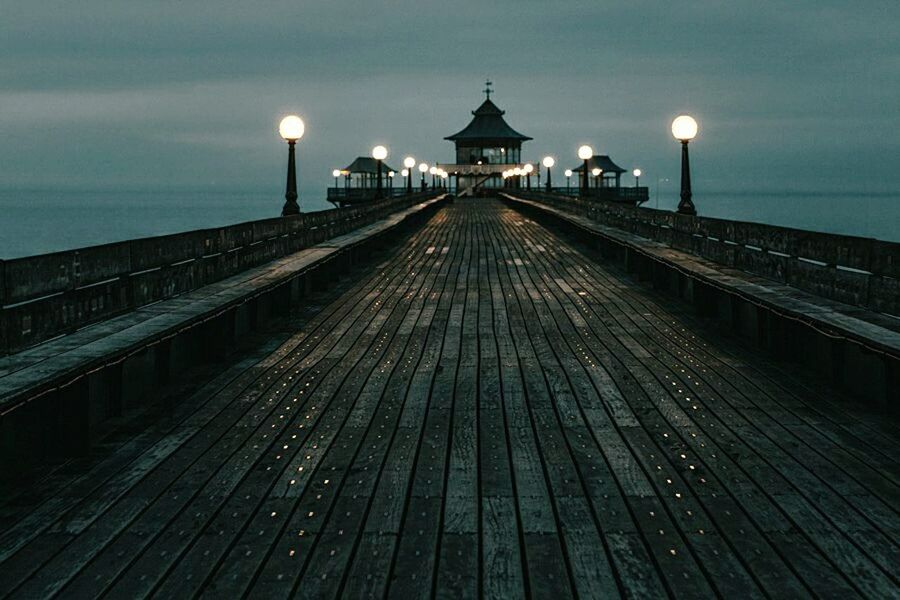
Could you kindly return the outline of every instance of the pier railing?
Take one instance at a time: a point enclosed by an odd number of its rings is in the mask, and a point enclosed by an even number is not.
[[[576,198],[534,191],[516,190],[512,194],[591,219],[599,223],[635,234],[734,268],[761,275],[826,298],[894,315],[900,315],[900,244],[875,239],[817,232],[763,224],[704,217],[692,217],[657,209],[639,208],[592,198]]]
[[[0,354],[8,354],[124,312],[181,294],[351,231],[436,195],[436,191],[429,191],[360,206],[247,222],[229,226],[126,241],[10,260],[0,260]]]
[[[327,189],[327,200],[332,203],[342,206],[349,206],[370,203],[376,200],[377,188],[371,188],[331,187]],[[405,187],[384,187],[381,192],[381,199],[400,198],[407,196],[407,192]],[[429,187],[426,191],[437,191],[446,192],[446,188],[433,188]],[[414,188],[414,194],[419,194],[423,193],[417,184]]]

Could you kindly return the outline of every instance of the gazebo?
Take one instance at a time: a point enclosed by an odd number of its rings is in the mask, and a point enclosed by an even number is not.
[[[363,156],[359,156],[349,165],[340,171],[345,178],[345,187],[350,188],[373,189],[377,188],[377,181],[378,171],[377,162],[374,158]],[[387,188],[391,186],[390,182],[389,173],[395,173],[397,172],[383,161],[381,165],[383,187]]]
[[[608,155],[596,155],[588,160],[588,177],[592,177],[591,172],[596,168],[600,168],[602,172],[597,186],[592,185],[588,187],[614,188],[621,188],[621,176],[626,170],[615,164]],[[572,172],[581,174],[585,168],[583,162],[577,167],[572,169]],[[588,179],[589,184],[592,179]],[[613,181],[615,185],[610,185]]]
[[[500,187],[502,172],[512,165],[518,165],[521,160],[521,149],[522,143],[533,139],[514,130],[504,119],[505,111],[501,110],[490,98],[493,92],[489,81],[485,92],[486,98],[480,106],[472,112],[473,118],[465,128],[454,134],[443,138],[455,143],[455,164],[438,166],[457,177],[457,190],[475,189],[484,185]]]
[[[370,202],[377,199],[378,160],[370,157],[359,156],[348,166],[340,170],[340,174],[344,177],[344,187],[328,187],[327,192],[327,200],[338,207]],[[401,191],[405,193],[405,189],[399,190],[393,190],[391,174],[396,174],[393,168],[382,161],[381,167],[382,185],[382,197],[390,197]]]

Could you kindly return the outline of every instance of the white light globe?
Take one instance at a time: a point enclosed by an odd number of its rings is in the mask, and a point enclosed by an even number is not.
[[[634,169],[633,172],[634,177],[639,177],[643,174],[642,173],[641,169]]]
[[[543,164],[546,168],[550,168],[554,166],[555,164],[555,160],[554,158],[550,156],[546,156],[543,160]]]
[[[420,172],[424,174],[425,173],[429,170],[427,163],[422,162],[424,163],[420,163],[418,168]]]
[[[529,174],[533,172],[534,168],[532,164],[528,163],[523,167],[523,171],[527,174]]]
[[[586,145],[582,145],[578,150],[578,157],[583,160],[589,160],[593,155],[593,150],[590,146]]]
[[[567,177],[571,177],[573,173],[571,169],[567,169],[564,171],[564,175]]]
[[[332,171],[332,176],[336,178],[340,176],[341,173],[340,170],[336,169]]]
[[[599,168],[595,168],[591,170],[592,174],[592,175],[596,177],[599,176],[602,172],[603,171]]]
[[[290,115],[281,120],[279,127],[279,133],[282,138],[287,141],[295,141],[301,138],[305,131],[305,126],[303,121],[298,116]]]
[[[383,160],[387,157],[388,153],[386,147],[380,145],[376,145],[372,150],[372,157],[378,160]]]
[[[524,174],[524,170],[522,168],[518,167],[515,167],[513,171],[515,176],[521,176]]]
[[[681,115],[674,120],[671,127],[672,133],[675,138],[682,141],[688,141],[694,139],[698,132],[698,125],[694,118],[687,115]]]
[[[429,168],[429,173],[433,175],[437,173],[437,168],[433,166]]]
[[[414,168],[416,164],[416,160],[412,157],[411,156],[407,156],[404,160],[403,162],[404,166],[408,169],[410,169]]]
[[[404,168],[401,172],[401,175],[404,177],[408,177],[409,175],[409,169]]]
[[[393,178],[395,176],[395,172],[393,171],[389,171],[388,173],[388,177]]]

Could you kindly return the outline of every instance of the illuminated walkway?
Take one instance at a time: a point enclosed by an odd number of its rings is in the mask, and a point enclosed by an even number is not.
[[[0,593],[21,597],[184,597],[204,591],[209,597],[424,597],[606,597],[621,594],[645,597],[886,597],[899,595],[900,434],[895,424],[856,408],[693,317],[687,308],[635,285],[618,270],[496,201],[456,201],[354,282],[332,291],[325,305],[294,321],[288,336],[272,339],[148,427],[113,439],[94,463],[63,468],[0,508]]]

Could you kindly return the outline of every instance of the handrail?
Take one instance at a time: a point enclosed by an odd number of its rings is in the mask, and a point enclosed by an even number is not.
[[[724,265],[759,274],[827,298],[895,315],[900,315],[900,244],[876,239],[803,230],[757,223],[696,216],[688,216],[658,209],[640,208],[593,198],[584,199],[532,191],[514,190],[513,195],[544,203],[616,228],[684,250]]]
[[[350,231],[439,194],[438,189],[351,207],[246,222],[228,226],[125,241],[9,260],[0,260],[0,354],[11,353],[53,337],[136,308],[195,289]]]

